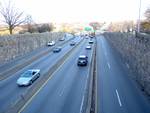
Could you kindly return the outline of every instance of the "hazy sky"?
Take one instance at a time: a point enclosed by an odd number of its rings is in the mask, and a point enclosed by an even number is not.
[[[33,18],[35,22],[80,22],[99,21],[113,21],[132,20],[137,20],[138,16],[139,0],[11,0],[15,5],[18,8],[28,14],[32,15]],[[143,15],[144,11],[148,8],[148,5],[150,8],[150,0],[142,0],[142,5],[141,16],[143,17],[144,13]],[[1,2],[4,1],[8,1],[6,0],[0,0]]]

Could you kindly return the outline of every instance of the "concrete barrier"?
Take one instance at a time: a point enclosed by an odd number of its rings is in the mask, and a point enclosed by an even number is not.
[[[92,55],[92,57],[90,65],[89,76],[90,74],[88,81],[86,96],[87,104],[85,113],[97,113],[97,94],[96,96],[97,92],[96,85],[97,85],[96,80],[97,82],[96,75],[96,69],[95,71],[96,65],[96,46],[97,42],[95,38],[94,49]]]

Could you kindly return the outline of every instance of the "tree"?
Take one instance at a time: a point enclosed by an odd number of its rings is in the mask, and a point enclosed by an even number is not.
[[[141,28],[142,32],[150,33],[150,22],[144,21],[142,22],[141,23]]]
[[[145,11],[145,15],[146,19],[145,20],[141,22],[141,31],[146,33],[150,33],[150,7]]]
[[[13,30],[13,29],[21,24],[25,22],[25,19],[21,17],[23,17],[23,12],[19,12],[17,8],[16,10],[15,6],[14,8],[11,2],[10,3],[10,0],[8,4],[3,6],[4,5],[1,5],[0,10],[0,12],[4,19],[3,22],[7,24],[8,26],[8,28],[11,35]]]
[[[45,32],[49,32],[53,30],[53,25],[52,24],[48,25],[50,24],[41,24],[43,25],[39,25],[38,28],[38,32],[40,33]]]
[[[145,16],[147,21],[150,22],[150,8],[148,8],[145,12]]]
[[[93,27],[94,32],[95,30],[99,30],[105,23],[93,22],[92,22],[88,24],[92,27]]]
[[[34,22],[31,15],[27,15],[27,18],[26,16],[25,21],[27,25],[27,31],[31,33],[35,32],[35,28],[34,30],[33,25]]]

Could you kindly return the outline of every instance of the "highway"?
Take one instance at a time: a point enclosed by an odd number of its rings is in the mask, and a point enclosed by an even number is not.
[[[138,85],[132,80],[131,80],[129,76],[131,76],[128,68],[130,68],[127,64],[122,61],[116,51],[113,50],[113,49],[108,42],[103,36],[99,36],[98,38],[97,36],[97,96],[97,103],[98,113],[150,113],[150,105],[149,103],[143,94],[139,89],[140,88],[136,86]]]
[[[66,63],[62,64],[58,70],[56,70],[52,77],[51,77],[42,89],[35,95],[34,95],[32,99],[27,102],[24,106],[19,112],[20,113],[38,113],[36,112],[43,113],[80,113],[84,112],[85,104],[85,89],[88,82],[89,75],[89,71],[90,67],[89,65],[91,61],[91,58],[93,49],[91,50],[86,50],[85,48],[88,43],[88,41],[86,38],[79,48],[74,51],[65,62]],[[79,55],[83,55],[81,54],[85,54],[88,56],[89,60],[88,66],[86,67],[78,67],[77,64],[77,60]]]
[[[89,79],[92,77],[90,72],[91,67],[92,55],[94,50],[95,39],[91,39],[94,41],[94,44],[91,44],[92,48],[91,50],[84,49],[89,45],[89,39],[77,37],[73,39],[78,45],[76,46],[70,46],[71,41],[67,42],[62,46],[62,50],[57,53],[50,52],[35,60],[26,66],[20,69],[5,79],[0,81],[0,113],[7,113],[8,109],[10,109],[21,96],[27,92],[29,92],[31,87],[32,87],[40,81],[50,69],[62,59],[70,50],[72,51],[63,62],[59,65],[57,69],[53,70],[54,71],[49,77],[31,97],[27,101],[16,113],[85,113],[87,106],[87,102],[86,98],[89,84]],[[150,103],[146,97],[143,94],[135,82],[131,78],[132,75],[129,71],[129,65],[123,61],[118,53],[114,50],[109,42],[101,34],[96,37],[96,73],[97,86],[95,90],[97,94],[96,107],[97,105],[97,113],[150,113]],[[35,81],[31,86],[25,87],[18,87],[16,83],[17,80],[22,73],[29,69],[34,69],[32,68],[36,68],[41,70],[41,74],[40,78]],[[77,66],[77,60],[79,56],[84,54],[88,56],[88,65],[84,67]],[[50,48],[44,47],[40,48],[29,55],[29,59],[38,53],[37,51],[41,52]],[[18,58],[15,64],[8,63],[7,65],[16,65],[25,61]],[[0,70],[7,69],[7,66],[5,66]]]
[[[60,59],[72,48],[74,48],[68,44],[70,44],[70,42],[69,42],[67,43],[66,44],[62,46],[62,51],[58,53],[55,53],[51,52],[48,54],[33,62],[27,66],[22,69],[18,71],[14,74],[8,78],[4,80],[3,79],[0,83],[0,89],[1,93],[0,98],[0,112],[6,111],[11,105],[13,105],[19,96],[28,90],[29,87],[18,87],[16,83],[17,80],[21,74],[25,71],[29,69],[36,68],[40,69],[41,71],[41,77],[38,79],[40,79],[44,74],[45,73]],[[78,44],[81,40],[81,39],[82,38],[78,37],[74,39]],[[38,80],[36,81],[37,83],[38,81]]]
[[[36,60],[42,56],[43,55],[45,55],[52,50],[53,46],[51,47],[47,46],[43,46],[41,47],[36,49],[31,52],[28,53],[22,56],[18,57],[11,61],[5,64],[1,64],[0,67],[0,73],[1,77],[0,75],[0,80],[2,80],[10,76],[11,76],[10,73],[13,74],[17,71],[14,71],[14,68],[19,67],[18,71],[20,69],[21,69],[26,66],[25,64],[28,64],[26,65],[30,64],[32,62],[30,61]],[[69,36],[65,38],[65,41],[56,41],[56,45],[54,46],[64,45],[62,44],[68,42],[68,41],[73,39],[73,36]],[[4,77],[2,76],[5,75]]]

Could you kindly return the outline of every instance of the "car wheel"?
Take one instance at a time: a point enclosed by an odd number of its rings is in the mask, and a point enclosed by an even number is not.
[[[39,72],[37,78],[41,77],[40,76],[40,73]]]
[[[33,81],[31,80],[29,84],[30,85],[32,85]]]

